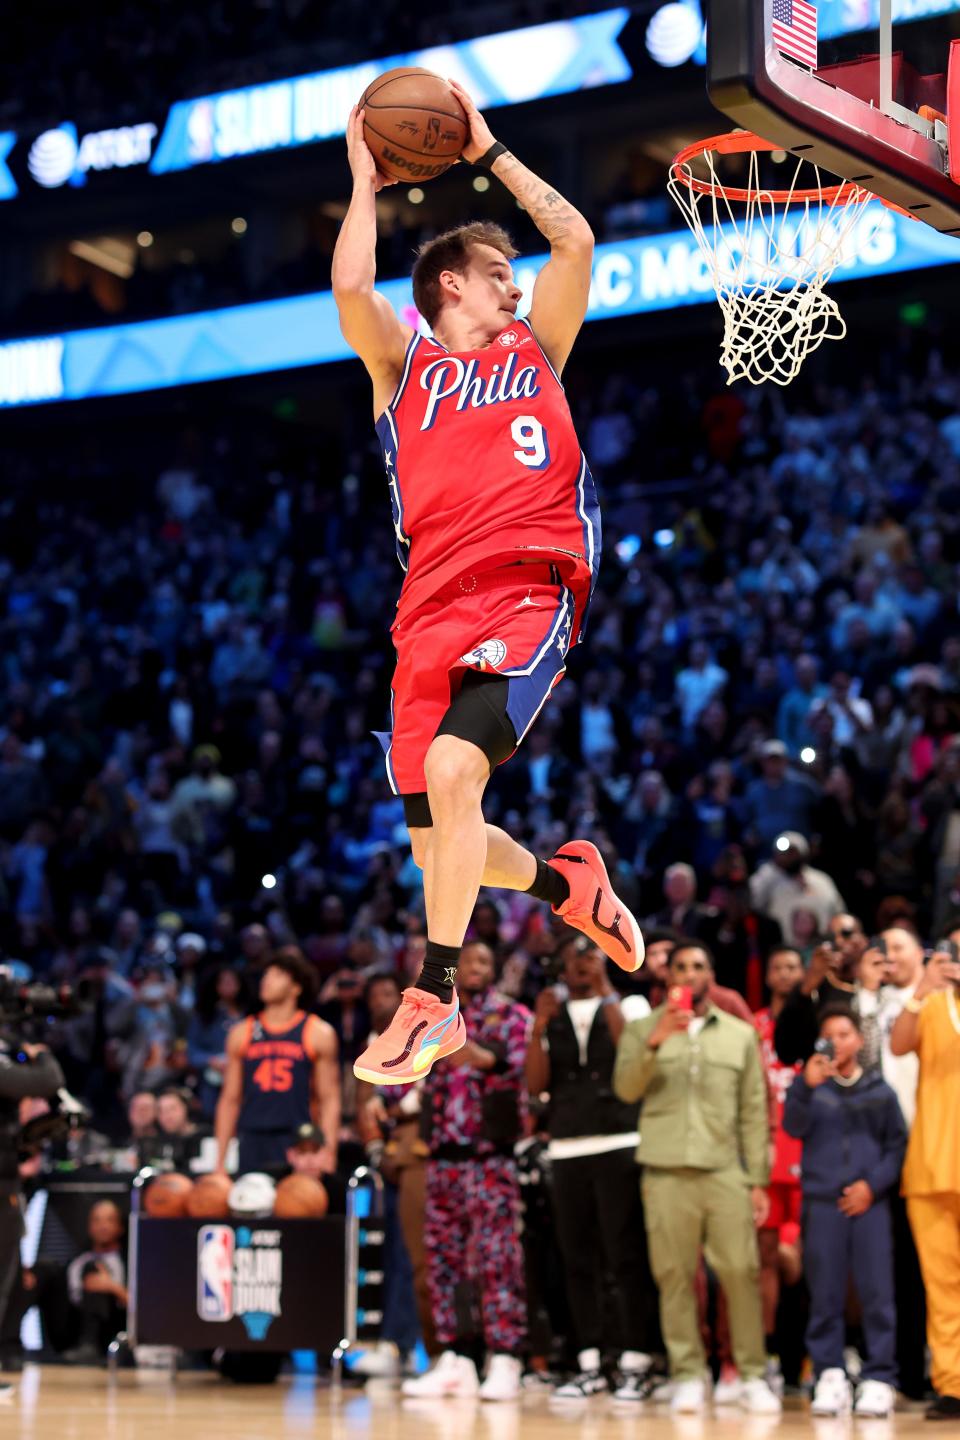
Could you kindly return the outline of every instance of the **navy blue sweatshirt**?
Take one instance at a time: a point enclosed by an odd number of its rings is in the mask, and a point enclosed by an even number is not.
[[[803,1195],[809,1198],[838,1199],[845,1187],[860,1179],[866,1180],[877,1200],[891,1190],[898,1181],[906,1148],[906,1129],[896,1094],[877,1072],[864,1074],[853,1086],[842,1086],[832,1079],[812,1089],[798,1073],[786,1094],[783,1123],[786,1133],[803,1140],[801,1182]]]

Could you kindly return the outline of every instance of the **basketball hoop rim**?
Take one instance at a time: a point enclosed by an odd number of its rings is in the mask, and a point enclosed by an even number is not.
[[[709,180],[702,180],[688,169],[690,160],[709,154],[767,153],[779,150],[784,151],[786,147],[744,130],[736,130],[693,142],[679,151],[670,165],[670,176],[673,182],[697,194],[724,198],[729,201],[748,203],[761,201],[783,204],[814,202],[840,206],[859,196],[870,195],[888,209],[916,220],[917,216],[893,202],[876,195],[854,181],[843,181],[835,185],[806,188],[773,189],[729,186],[722,184],[716,176]],[[796,156],[801,162],[806,157]]]

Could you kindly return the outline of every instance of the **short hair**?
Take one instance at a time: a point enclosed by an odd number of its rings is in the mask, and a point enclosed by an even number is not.
[[[683,937],[673,947],[668,957],[668,964],[672,965],[675,958],[679,953],[690,950],[698,950],[705,954],[711,969],[715,972],[716,966],[715,956],[709,946],[696,938]]]
[[[645,945],[648,950],[652,945],[667,942],[674,946],[680,944],[685,938],[675,929],[667,927],[659,927],[644,932]]]
[[[388,971],[379,971],[370,975],[366,981],[364,988],[364,1002],[368,1005],[370,995],[374,987],[379,984],[388,983],[396,987],[398,993],[402,993],[402,987],[400,979],[395,973]]]
[[[276,968],[287,974],[300,988],[300,1001],[302,1006],[308,1009],[312,1007],[316,994],[316,974],[314,969],[298,946],[288,945],[281,948],[272,953],[263,969]]]
[[[416,308],[432,328],[442,308],[442,291],[439,278],[443,271],[450,270],[462,275],[470,264],[472,247],[483,243],[501,252],[508,261],[514,259],[519,253],[507,231],[499,224],[478,220],[444,232],[420,246],[412,271],[413,295]]]
[[[802,952],[795,946],[784,943],[778,943],[771,947],[766,958],[768,964],[776,956],[782,954],[790,954],[796,956],[800,961],[802,966],[804,964]]]
[[[860,1019],[850,1006],[839,1002],[834,1002],[826,1005],[818,1016],[818,1030],[822,1030],[823,1025],[830,1019],[844,1019],[850,1022],[859,1034],[863,1033]]]

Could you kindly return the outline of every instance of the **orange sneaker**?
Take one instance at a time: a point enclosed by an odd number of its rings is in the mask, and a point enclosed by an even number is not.
[[[455,989],[451,1001],[446,1004],[436,996],[416,988],[403,990],[401,1004],[388,1027],[354,1062],[354,1075],[377,1086],[405,1084],[424,1079],[435,1061],[459,1050],[466,1043],[466,1031]]]
[[[643,962],[645,947],[637,921],[614,893],[600,850],[590,842],[578,840],[563,845],[547,863],[565,877],[570,887],[570,898],[552,910],[571,926],[582,931],[622,969],[629,972],[639,969]]]

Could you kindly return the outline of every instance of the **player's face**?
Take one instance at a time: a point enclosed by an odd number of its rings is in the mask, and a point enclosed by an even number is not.
[[[260,997],[262,1002],[266,1004],[273,1004],[282,1003],[294,997],[296,990],[295,983],[289,975],[278,967],[270,965],[264,970],[260,984]]]
[[[502,254],[491,246],[479,244],[472,248],[470,262],[462,279],[461,302],[461,313],[467,318],[489,327],[491,336],[505,328],[515,316],[521,293],[513,277],[512,267]]]

